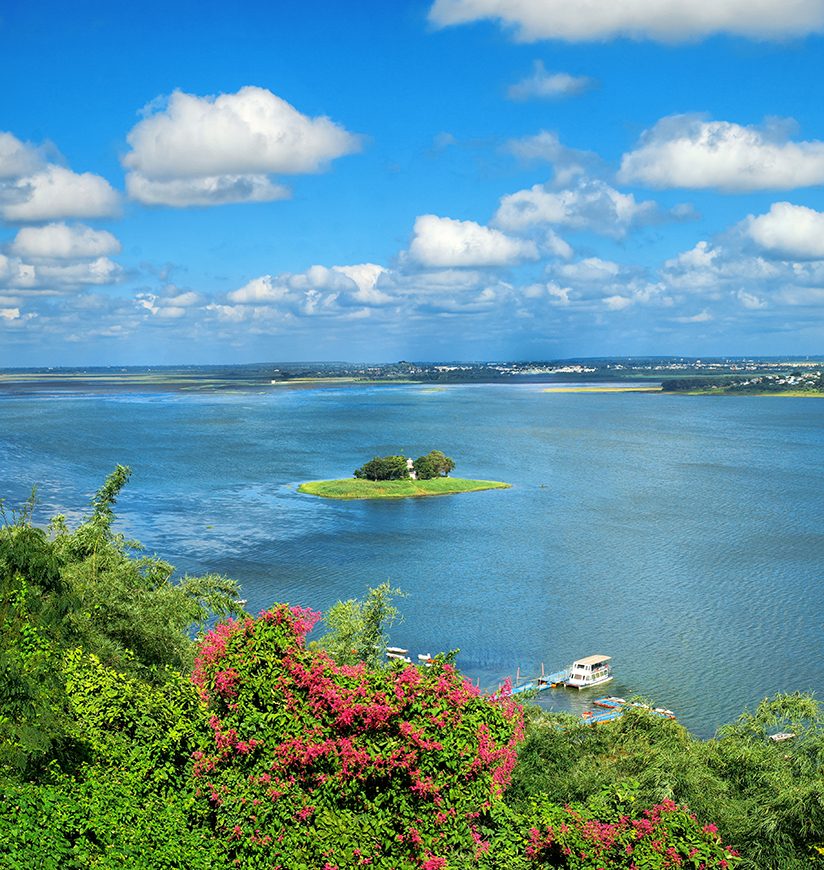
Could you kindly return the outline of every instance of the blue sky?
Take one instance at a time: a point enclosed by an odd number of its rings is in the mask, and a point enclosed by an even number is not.
[[[265,360],[521,359],[628,354],[821,354],[824,346],[824,0],[590,0],[438,0],[431,2],[178,2],[133,4],[9,2],[0,12],[0,366],[251,362]]]

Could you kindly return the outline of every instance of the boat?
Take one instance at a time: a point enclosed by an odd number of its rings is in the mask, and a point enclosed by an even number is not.
[[[602,698],[597,699],[592,702],[594,705],[610,709],[622,707],[627,703],[626,699],[613,696],[607,696]]]
[[[389,660],[399,660],[411,664],[411,659],[408,655],[409,650],[398,647],[386,646],[386,658]]]
[[[613,679],[610,666],[611,657],[601,654],[596,654],[574,661],[569,670],[569,674],[564,681],[565,686],[581,689],[603,684]]]

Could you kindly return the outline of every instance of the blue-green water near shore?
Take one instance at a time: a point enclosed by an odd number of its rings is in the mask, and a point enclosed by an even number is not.
[[[0,397],[0,496],[17,503],[38,483],[41,520],[60,510],[73,518],[117,462],[132,466],[134,478],[118,504],[122,530],[187,572],[221,571],[240,580],[252,610],[281,599],[321,609],[389,578],[409,594],[401,604],[406,620],[393,630],[392,641],[420,653],[460,647],[459,666],[487,688],[516,669],[557,668],[580,656],[600,652],[614,656],[613,694],[641,693],[676,711],[683,723],[702,736],[775,691],[824,690],[824,399],[726,398],[633,394],[543,393],[541,385],[451,386],[439,391],[407,385],[204,394],[162,393],[29,395]],[[456,458],[459,476],[507,480],[513,489],[416,500],[340,502],[299,495],[294,486],[304,480],[343,477],[372,455],[401,451],[415,456],[434,448]],[[555,709],[582,710],[593,694],[554,690],[541,701]]]

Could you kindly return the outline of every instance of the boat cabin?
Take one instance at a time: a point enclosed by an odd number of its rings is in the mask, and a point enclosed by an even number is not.
[[[611,657],[604,655],[592,655],[574,662],[570,668],[569,675],[565,681],[565,685],[579,689],[597,685],[607,682],[612,679],[610,664]]]

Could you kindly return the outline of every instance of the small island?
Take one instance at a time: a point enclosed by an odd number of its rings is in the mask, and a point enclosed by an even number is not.
[[[307,482],[298,486],[298,492],[334,499],[379,499],[421,497],[496,489],[509,488],[510,484],[498,481],[452,478],[448,476],[455,466],[454,461],[437,449],[415,460],[399,455],[376,457],[355,470],[353,478]]]

